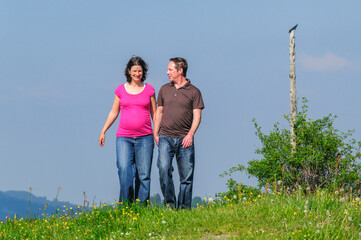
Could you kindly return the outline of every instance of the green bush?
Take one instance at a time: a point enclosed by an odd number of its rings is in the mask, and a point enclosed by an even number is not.
[[[216,197],[222,199],[230,199],[235,202],[239,202],[243,197],[256,197],[261,194],[261,190],[257,188],[242,184],[235,181],[235,180],[231,178],[227,181],[227,185],[228,191],[226,192],[221,192],[216,194]]]
[[[281,129],[278,123],[274,124],[274,128],[268,135],[261,132],[261,128],[254,118],[253,122],[256,129],[255,133],[259,138],[263,146],[256,149],[255,153],[261,155],[262,159],[255,159],[249,162],[247,167],[240,165],[232,168],[223,175],[229,175],[236,171],[245,171],[250,176],[256,177],[259,183],[259,187],[266,187],[274,188],[277,182],[290,191],[296,188],[301,188],[313,191],[316,189],[342,187],[355,190],[360,190],[361,184],[359,180],[361,173],[361,165],[357,160],[361,155],[359,152],[361,145],[361,141],[357,143],[356,140],[351,138],[354,130],[350,130],[346,132],[341,132],[333,127],[336,116],[330,114],[321,119],[313,120],[307,117],[308,106],[307,101],[304,97],[303,102],[302,110],[297,113],[295,124],[295,133],[296,149],[293,149],[290,140],[290,131],[287,129]],[[290,123],[290,116],[284,115],[285,119]]]

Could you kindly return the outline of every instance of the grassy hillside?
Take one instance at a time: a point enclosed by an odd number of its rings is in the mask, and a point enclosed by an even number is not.
[[[205,199],[205,205],[199,205],[196,209],[188,210],[174,210],[156,206],[143,207],[136,204],[130,206],[120,203],[109,205],[94,206],[92,211],[63,207],[67,214],[63,216],[50,216],[45,218],[29,219],[12,219],[0,223],[0,239],[124,239],[276,239],[361,239],[361,216],[359,207],[361,203],[359,197],[341,192],[328,193],[324,192],[318,192],[314,194],[304,195],[299,192],[290,195],[282,193],[256,195],[251,192],[247,194],[241,193],[231,199]]]

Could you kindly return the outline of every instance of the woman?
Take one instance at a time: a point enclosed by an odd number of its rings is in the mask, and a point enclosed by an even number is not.
[[[131,202],[135,199],[141,203],[146,203],[150,196],[150,177],[154,143],[152,127],[150,117],[153,120],[156,108],[155,91],[151,85],[144,83],[147,75],[148,67],[144,60],[138,56],[134,56],[129,61],[126,67],[125,72],[127,83],[118,86],[115,92],[114,103],[99,137],[99,145],[104,147],[105,133],[114,122],[121,110],[119,125],[116,136],[116,151],[118,172],[120,184],[120,195],[119,202],[127,201]],[[135,177],[135,187],[132,185]]]

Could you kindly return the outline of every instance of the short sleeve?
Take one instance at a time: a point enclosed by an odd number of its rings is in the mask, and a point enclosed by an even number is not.
[[[163,96],[164,86],[162,86],[158,94],[157,103],[158,106],[163,106],[164,102],[163,101]]]
[[[193,109],[204,109],[204,104],[201,92],[200,93],[199,89],[195,88],[194,94],[193,105]]]
[[[115,92],[115,95],[119,98],[121,98],[121,89],[122,85],[119,85],[114,92]]]
[[[152,85],[148,84],[147,84],[149,87],[149,95],[152,96],[154,96],[152,95],[156,92],[155,91]]]

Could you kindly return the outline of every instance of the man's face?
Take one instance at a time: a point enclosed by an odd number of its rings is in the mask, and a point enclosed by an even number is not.
[[[169,81],[173,82],[179,79],[181,76],[182,69],[181,68],[178,72],[175,67],[175,64],[172,60],[168,65],[168,69],[167,74],[169,78]]]

